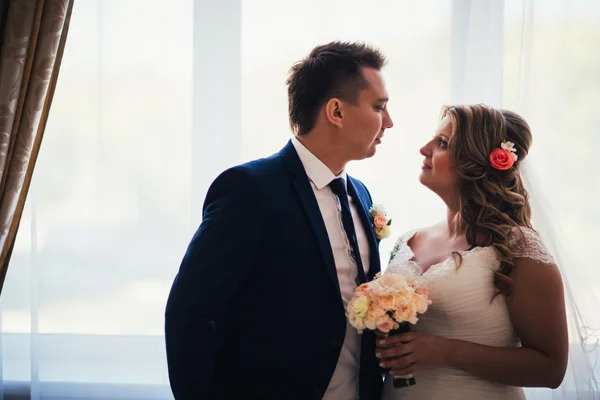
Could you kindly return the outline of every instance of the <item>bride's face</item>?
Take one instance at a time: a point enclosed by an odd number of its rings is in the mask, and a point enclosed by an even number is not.
[[[448,143],[452,135],[452,119],[447,115],[441,122],[432,139],[421,148],[420,152],[424,157],[420,178],[420,182],[434,192],[447,201],[453,199],[449,197],[459,196],[459,185],[460,181],[448,150]]]

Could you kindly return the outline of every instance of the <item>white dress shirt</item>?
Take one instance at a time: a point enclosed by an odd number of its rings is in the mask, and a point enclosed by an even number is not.
[[[356,288],[357,265],[350,253],[351,248],[344,229],[341,216],[341,206],[337,197],[327,185],[336,178],[342,178],[346,182],[347,178],[345,170],[338,176],[334,175],[330,169],[305,147],[295,136],[292,141],[311,183],[327,232],[331,246],[336,267],[338,280],[344,306],[349,302]],[[360,338],[356,330],[347,321],[346,334],[336,368],[323,399],[332,400],[356,400],[358,396],[358,378],[360,355]],[[354,199],[348,196],[362,262],[367,275],[369,268],[369,259],[370,251],[366,234],[362,225]]]

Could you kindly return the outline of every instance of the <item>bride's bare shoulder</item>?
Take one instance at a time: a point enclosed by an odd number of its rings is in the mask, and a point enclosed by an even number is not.
[[[396,241],[396,245],[407,242],[412,241],[419,240],[419,241],[438,236],[442,231],[443,223],[439,223],[437,224],[410,230],[406,231],[399,235]]]
[[[447,236],[446,234],[447,230],[446,223],[442,221],[442,222],[416,229],[410,239],[411,239],[413,244],[417,244],[423,242],[429,242],[436,239]]]

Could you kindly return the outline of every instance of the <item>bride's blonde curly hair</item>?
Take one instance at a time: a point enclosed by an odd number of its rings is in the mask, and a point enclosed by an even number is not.
[[[501,267],[495,274],[494,284],[498,292],[504,295],[509,295],[511,291],[511,272],[514,266],[513,252],[509,244],[514,238],[514,232],[523,227],[531,228],[531,212],[527,193],[524,187],[519,168],[521,161],[526,157],[532,142],[530,127],[524,119],[514,112],[495,109],[484,104],[445,106],[442,111],[442,118],[448,116],[452,120],[453,132],[448,144],[449,152],[455,168],[461,179],[460,195],[461,203],[459,218],[461,228],[465,230],[466,239],[471,248],[479,246],[492,246],[499,252]],[[518,159],[510,169],[498,171],[491,166],[489,158],[492,151],[505,141],[513,142]]]

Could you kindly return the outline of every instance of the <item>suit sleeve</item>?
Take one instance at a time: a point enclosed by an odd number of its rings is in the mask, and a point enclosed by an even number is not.
[[[202,222],[189,244],[168,298],[165,316],[165,335],[170,385],[176,400],[207,400],[216,398],[215,377],[215,363],[220,344],[215,318],[225,307],[245,278],[257,253],[263,233],[264,223],[263,214],[252,178],[247,170],[237,167],[222,173],[210,187],[205,201]]]

